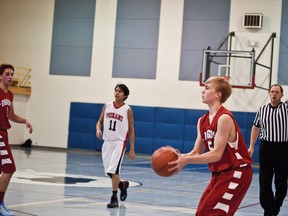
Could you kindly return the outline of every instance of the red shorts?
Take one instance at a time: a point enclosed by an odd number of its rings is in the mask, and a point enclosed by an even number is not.
[[[203,193],[201,198],[197,209],[196,216],[233,216],[243,199],[251,183],[253,174],[251,165],[247,165],[246,167],[231,169],[233,170],[224,171],[216,174],[212,174],[212,178],[210,182]]]
[[[7,130],[0,130],[0,173],[12,173],[16,171],[16,168],[12,153],[11,149],[8,142],[8,135]]]

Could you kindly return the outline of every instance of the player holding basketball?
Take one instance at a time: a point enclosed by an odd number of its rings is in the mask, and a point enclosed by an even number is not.
[[[13,77],[14,73],[14,67],[9,64],[2,64],[0,67],[0,102],[1,100],[0,109],[0,169],[1,174],[0,179],[0,216],[14,216],[15,214],[6,208],[4,204],[4,197],[10,181],[14,172],[16,171],[16,167],[8,140],[8,135],[7,131],[11,126],[9,120],[13,121],[13,122],[25,124],[31,134],[32,132],[32,127],[31,123],[27,120],[14,113],[13,100],[13,93],[8,89],[12,82]]]
[[[177,173],[187,164],[203,164],[208,163],[210,169],[212,173],[212,177],[210,182],[203,193],[197,208],[196,216],[222,215],[227,215],[231,216],[235,213],[250,185],[252,178],[252,170],[251,166],[252,160],[248,153],[247,148],[240,130],[232,114],[222,105],[229,97],[231,93],[231,86],[228,81],[223,77],[210,77],[205,83],[205,87],[202,91],[202,102],[207,104],[210,111],[199,119],[197,129],[198,133],[194,148],[191,152],[184,154],[178,153],[178,160],[169,163],[172,167],[169,171]]]
[[[129,88],[124,84],[117,84],[115,88],[115,94],[114,92],[115,101],[105,104],[103,108],[99,119],[96,125],[96,134],[97,138],[101,139],[103,138],[104,142],[102,148],[102,155],[103,163],[105,174],[111,178],[112,184],[112,194],[110,203],[106,204],[108,208],[118,208],[118,202],[117,193],[119,188],[121,192],[120,195],[120,200],[124,202],[127,197],[127,189],[129,186],[129,181],[125,180],[120,180],[120,175],[121,163],[122,163],[126,148],[126,143],[129,136],[130,138],[130,144],[129,159],[135,159],[134,142],[135,137],[134,132],[134,122],[132,109],[124,102],[127,98],[129,94]],[[101,129],[104,125],[103,133],[103,137]]]
[[[288,149],[288,100],[281,102],[283,95],[283,89],[281,85],[277,84],[273,84],[269,91],[270,103],[264,105],[260,107],[256,114],[251,131],[250,146],[248,150],[252,157],[254,150],[254,146],[260,133],[261,142],[259,148],[259,157],[260,167],[259,172],[260,194],[260,203],[264,211],[264,216],[278,215],[280,209],[287,194]],[[272,186],[273,178],[274,176],[274,186]],[[273,190],[274,187],[275,193]]]

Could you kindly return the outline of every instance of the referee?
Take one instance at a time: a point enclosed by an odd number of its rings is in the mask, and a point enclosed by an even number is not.
[[[253,150],[260,131],[261,143],[259,149],[259,154],[260,170],[259,174],[260,192],[260,203],[264,211],[264,216],[278,215],[284,199],[285,199],[287,192],[288,157],[288,100],[281,102],[281,98],[283,97],[283,90],[282,86],[278,84],[273,84],[269,91],[270,103],[262,106],[260,108],[257,112],[254,120],[251,132],[250,146],[248,150],[252,158]],[[273,177],[274,176],[275,192],[274,194],[272,185]]]

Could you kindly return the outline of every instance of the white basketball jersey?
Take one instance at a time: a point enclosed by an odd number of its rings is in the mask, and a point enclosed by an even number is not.
[[[128,137],[128,132],[129,128],[128,121],[128,117],[127,113],[129,108],[131,108],[126,104],[116,109],[113,102],[110,102],[106,104],[106,106],[104,114],[104,124],[103,122],[104,128],[103,135],[103,139],[107,141],[113,141],[117,140],[126,141]]]

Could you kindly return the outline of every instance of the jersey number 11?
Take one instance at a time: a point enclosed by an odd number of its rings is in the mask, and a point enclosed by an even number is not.
[[[111,119],[110,122],[109,130],[116,131],[116,121],[113,122]]]

